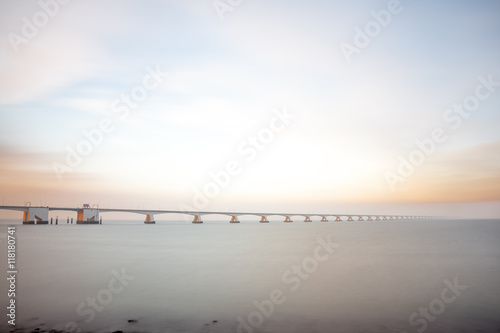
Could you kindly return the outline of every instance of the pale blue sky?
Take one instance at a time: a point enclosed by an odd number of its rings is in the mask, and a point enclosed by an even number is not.
[[[500,87],[455,131],[442,119],[446,109],[474,93],[480,75],[500,81],[500,3],[496,1],[401,1],[402,13],[392,16],[391,22],[348,64],[342,53],[340,43],[353,43],[355,27],[363,28],[372,20],[371,11],[387,10],[388,1],[282,1],[244,0],[220,20],[212,1],[72,1],[61,7],[40,31],[16,52],[9,41],[9,32],[22,35],[23,17],[30,19],[41,9],[37,1],[5,1],[0,4],[0,144],[1,193],[11,204],[44,200],[57,204],[109,201],[118,206],[131,203],[138,197],[147,205],[176,208],[191,203],[195,189],[202,189],[210,180],[208,172],[220,170],[231,159],[243,160],[236,149],[244,140],[268,125],[274,108],[285,107],[297,117],[250,163],[244,164],[242,173],[231,180],[231,184],[209,203],[207,209],[261,207],[275,202],[280,207],[299,203],[326,210],[342,203],[500,201],[500,130]],[[74,147],[84,138],[81,131],[93,128],[105,117],[113,118],[116,128],[84,161],[60,182],[52,169],[53,162],[64,162],[67,145]],[[443,127],[450,137],[403,183],[392,192],[383,174],[397,170],[399,155],[408,156],[415,148],[414,141],[429,138],[435,127]],[[112,102],[139,84],[149,68],[158,67],[170,74],[125,121],[119,121],[110,110]]]

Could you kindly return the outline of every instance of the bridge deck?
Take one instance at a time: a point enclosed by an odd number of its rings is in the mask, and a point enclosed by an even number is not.
[[[390,217],[425,218],[422,216],[398,215],[357,214],[337,213],[328,213],[324,214],[312,213],[307,214],[301,213],[276,213],[254,212],[225,212],[203,211],[193,211],[171,210],[158,210],[136,209],[106,208],[82,208],[60,207],[38,206],[0,206],[0,209],[6,210],[27,211],[31,208],[46,208],[50,211],[68,211],[79,212],[85,209],[89,209],[96,210],[100,213],[113,212],[132,213],[146,215],[177,214],[205,216],[203,215],[244,216],[278,216],[289,217],[293,216],[312,217],[338,217],[342,216],[369,217],[381,218],[386,217]]]

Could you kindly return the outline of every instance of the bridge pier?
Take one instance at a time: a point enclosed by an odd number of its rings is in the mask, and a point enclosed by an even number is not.
[[[304,222],[312,222],[309,216],[306,216]]]
[[[144,224],[154,224],[156,223],[154,219],[154,215],[152,214],[146,214],[146,218],[145,219]]]
[[[342,221],[342,219],[338,216],[336,216],[336,220],[334,221]]]
[[[358,221],[364,221],[363,217],[361,216],[359,216]]]
[[[380,217],[377,216],[376,219],[376,221],[380,221]]]
[[[49,209],[48,207],[29,207],[26,209],[28,210],[23,212],[23,224],[47,224],[49,223],[48,219]]]
[[[373,221],[373,220],[369,215],[367,220],[369,221]]]
[[[349,216],[347,221],[354,221],[351,216]]]
[[[269,223],[269,222],[266,217],[267,216],[262,216],[262,219],[261,217],[260,223]]]
[[[289,223],[293,222],[289,216],[286,216],[285,220],[283,221]]]
[[[322,217],[321,222],[328,222],[328,219],[326,217]]]
[[[85,204],[83,208],[78,210],[77,213],[77,219],[76,224],[99,224],[99,210],[97,209],[90,208],[90,206],[86,204]]]
[[[29,211],[24,211],[23,214],[23,224],[35,224],[35,222],[33,221],[29,221]]]
[[[202,224],[203,222],[201,216],[202,215],[194,215],[194,217],[192,223],[197,224]]]
[[[240,223],[240,222],[237,216],[232,216],[230,222],[231,223]]]

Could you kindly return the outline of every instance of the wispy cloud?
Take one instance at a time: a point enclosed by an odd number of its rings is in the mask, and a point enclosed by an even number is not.
[[[8,192],[41,193],[45,187],[60,193],[100,191],[126,197],[136,192],[152,197],[159,193],[179,201],[189,198],[191,189],[202,184],[208,173],[231,158],[240,142],[265,125],[273,108],[288,105],[298,118],[213,204],[222,204],[226,200],[265,203],[280,197],[292,202],[391,202],[465,200],[498,200],[498,110],[500,93],[495,93],[443,144],[396,193],[390,193],[381,174],[393,167],[394,160],[412,150],[415,140],[428,137],[434,127],[444,126],[442,117],[445,110],[471,93],[479,76],[492,75],[500,81],[498,34],[498,4],[490,1],[479,6],[465,2],[405,2],[405,8],[352,64],[347,64],[338,46],[343,41],[352,39],[355,27],[362,25],[372,18],[371,11],[383,9],[387,4],[320,1],[314,6],[298,1],[244,2],[221,21],[210,2],[174,1],[153,1],[147,5],[134,0],[101,2],[91,0],[67,3],[34,38],[16,52],[7,38],[0,38],[0,129],[2,190]],[[62,184],[55,184],[50,162],[66,158],[66,147],[82,140],[82,131],[95,127],[103,117],[114,117],[111,107],[112,102],[141,82],[146,67],[157,65],[170,74],[166,82],[124,120],[117,120],[117,130]],[[0,3],[0,36],[21,32],[24,17],[30,17],[41,8],[37,1]]]

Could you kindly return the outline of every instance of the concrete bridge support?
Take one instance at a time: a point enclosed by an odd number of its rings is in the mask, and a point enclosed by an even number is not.
[[[289,223],[293,222],[289,216],[286,216],[285,220],[283,221]]]
[[[342,221],[342,219],[338,216],[337,216],[335,221]]]
[[[202,224],[203,222],[201,215],[194,215],[194,217],[192,223],[198,224]]]
[[[231,223],[240,223],[240,222],[237,216],[232,216],[230,222]]]
[[[26,211],[23,212],[23,224],[48,224],[48,220],[49,208],[47,207],[28,207]]]
[[[312,222],[309,216],[306,216],[304,222]]]
[[[269,223],[269,222],[266,216],[262,216],[260,222],[261,223]]]
[[[99,224],[99,219],[100,221],[99,214],[99,210],[97,209],[89,208],[85,207],[80,210],[77,211],[77,219],[76,223],[79,224]]]
[[[154,215],[150,213],[148,215],[147,213],[144,223],[147,224],[154,224],[156,223],[154,219]]]
[[[326,217],[322,217],[321,222],[328,222],[328,219]]]

